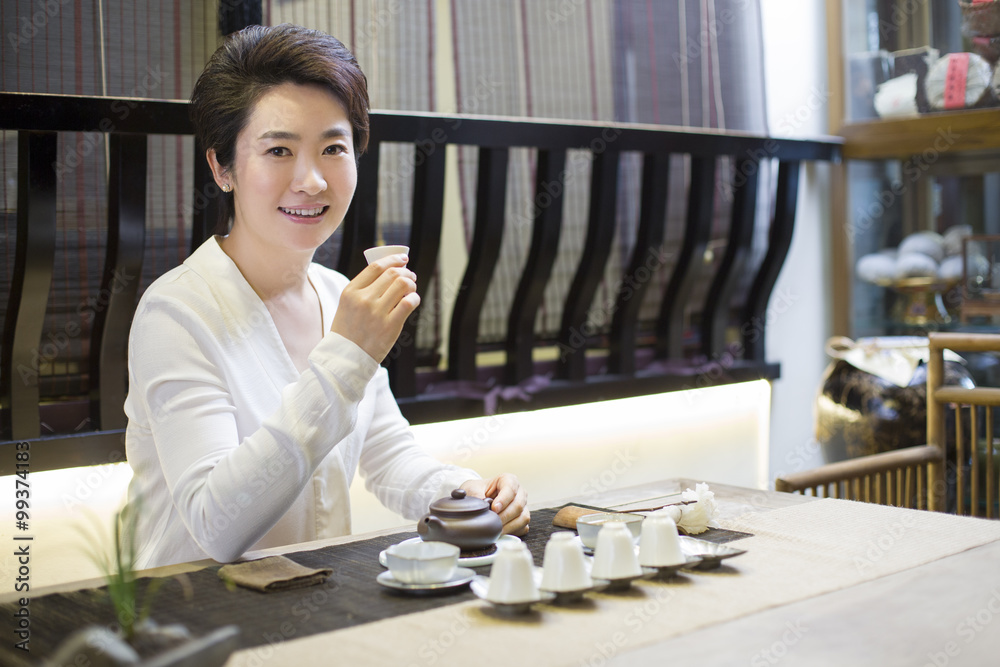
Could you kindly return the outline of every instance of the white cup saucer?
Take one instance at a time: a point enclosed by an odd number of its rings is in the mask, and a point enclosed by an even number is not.
[[[424,584],[410,584],[401,582],[393,577],[391,571],[383,571],[376,578],[376,582],[385,587],[409,593],[424,593],[441,591],[461,587],[472,581],[475,576],[475,571],[464,567],[458,567],[451,578],[447,581]]]
[[[531,606],[536,603],[556,600],[556,594],[548,591],[538,590],[536,595],[532,598],[510,602],[499,602],[489,599],[488,595],[490,580],[489,576],[477,575],[471,580],[470,587],[476,596],[492,605],[499,611],[503,613],[518,614],[528,612]],[[533,573],[536,589],[541,580],[542,572],[541,567],[535,567]]]

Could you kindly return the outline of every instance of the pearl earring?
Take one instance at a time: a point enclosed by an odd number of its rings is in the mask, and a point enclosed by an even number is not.
[[[222,188],[223,192],[227,193],[231,192],[232,188],[232,186],[231,185],[227,183],[222,186]]]

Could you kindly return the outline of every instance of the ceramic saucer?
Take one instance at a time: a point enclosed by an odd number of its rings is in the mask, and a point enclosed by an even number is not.
[[[551,592],[539,590],[537,596],[531,599],[514,602],[496,602],[488,598],[489,584],[490,580],[488,576],[478,575],[471,580],[470,587],[476,596],[492,605],[500,612],[510,614],[520,614],[529,611],[531,606],[536,603],[556,600],[556,594]],[[536,567],[535,575],[536,585],[540,581],[541,569]]]
[[[480,556],[466,557],[460,557],[458,561],[458,566],[466,568],[477,567],[491,564],[494,560],[498,549],[495,549],[492,553]],[[502,542],[514,540],[520,542],[520,538],[510,535],[502,535],[497,542],[497,548]],[[384,567],[388,567],[387,563],[385,549],[379,553],[378,559],[380,564]],[[415,537],[399,542],[403,544],[411,542],[419,541],[423,538]]]
[[[427,584],[409,584],[401,582],[394,578],[391,572],[387,570],[379,574],[376,578],[377,583],[389,588],[410,593],[418,593],[433,592],[460,587],[469,583],[475,575],[475,571],[462,567],[458,567],[450,580],[446,581]]]
[[[633,581],[640,579],[646,579],[651,577],[655,572],[649,572],[644,568],[640,574],[612,579],[603,579],[595,578],[593,579],[595,586],[601,586],[605,592],[620,592],[628,589]]]
[[[746,550],[732,547],[726,544],[721,544],[686,536],[679,536],[682,553],[686,556],[700,558],[701,563],[691,567],[691,569],[706,570],[717,568],[722,560],[744,554]]]
[[[667,579],[676,575],[678,570],[683,569],[696,569],[701,564],[702,560],[700,556],[684,554],[685,560],[681,563],[665,566],[642,566],[643,571],[649,574],[650,578]]]
[[[552,593],[555,597],[552,602],[555,604],[571,604],[579,601],[587,592],[597,592],[606,588],[609,582],[605,580],[593,580],[590,586],[569,590],[543,589],[539,581],[539,590]],[[584,558],[584,566],[588,576],[592,569],[593,562],[592,558]],[[544,567],[542,571],[544,575]]]

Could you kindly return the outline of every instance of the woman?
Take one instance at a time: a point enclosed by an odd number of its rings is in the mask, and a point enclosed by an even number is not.
[[[383,504],[409,518],[418,518],[433,500],[460,486],[477,497],[490,497],[509,534],[527,532],[526,494],[512,474],[482,481],[474,472],[441,464],[419,449],[391,394],[385,371],[379,364],[394,344],[408,315],[419,305],[414,274],[401,254],[368,265],[354,280],[312,262],[313,253],[340,225],[355,190],[357,160],[368,144],[368,100],[365,75],[340,41],[317,31],[283,25],[249,28],[229,38],[210,60],[192,92],[192,113],[200,146],[204,146],[232,228],[227,235],[210,238],[180,266],[153,282],[138,305],[130,334],[126,450],[134,475],[129,491],[129,504],[138,510],[138,566],[146,567],[209,557],[227,563],[249,550],[350,533],[349,485],[357,468]]]

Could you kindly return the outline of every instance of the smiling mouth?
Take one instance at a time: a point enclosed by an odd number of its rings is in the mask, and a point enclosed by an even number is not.
[[[321,206],[323,207],[307,208],[291,208],[279,207],[279,210],[289,215],[292,215],[297,217],[312,218],[321,216],[328,208],[328,206]]]

